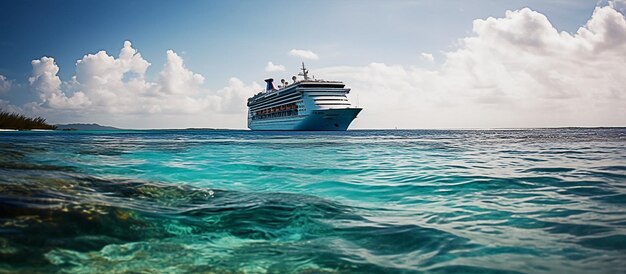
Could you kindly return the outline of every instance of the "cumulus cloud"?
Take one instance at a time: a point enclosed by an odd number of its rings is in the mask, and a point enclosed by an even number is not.
[[[100,51],[94,54],[88,54],[76,62],[76,73],[69,81],[63,82],[57,75],[59,68],[51,57],[44,57],[32,61],[33,71],[28,80],[30,86],[38,95],[41,101],[27,104],[19,108],[11,107],[29,113],[44,114],[48,117],[59,118],[60,122],[93,121],[131,127],[172,127],[172,121],[177,121],[180,126],[197,126],[206,125],[207,119],[185,119],[181,125],[181,116],[197,117],[199,114],[203,117],[226,115],[235,111],[241,112],[246,106],[246,98],[262,88],[255,83],[247,85],[237,78],[232,78],[226,87],[215,91],[211,91],[203,87],[205,79],[202,75],[193,72],[184,65],[184,61],[178,54],[171,50],[166,51],[166,62],[154,80],[146,80],[146,71],[151,64],[132,46],[131,42],[126,41],[117,56],[110,55],[105,51]],[[245,121],[235,121],[230,127],[245,127]],[[74,120],[66,120],[70,115]],[[2,101],[8,107],[8,102]]]
[[[461,39],[459,48],[445,54],[445,61],[438,69],[432,70],[379,63],[373,63],[365,67],[336,67],[323,69],[320,73],[326,78],[342,79],[352,86],[355,94],[359,94],[361,105],[366,108],[358,122],[360,126],[369,127],[501,127],[552,126],[622,126],[626,124],[626,88],[622,85],[626,75],[626,21],[623,15],[610,6],[596,8],[590,20],[574,34],[557,31],[543,14],[527,9],[506,12],[503,18],[478,19],[473,22],[473,36]]]
[[[204,78],[202,75],[194,73],[186,68],[183,64],[183,59],[171,50],[166,51],[167,57],[167,61],[163,69],[160,74],[162,86],[162,91],[167,94],[193,95],[197,93],[197,92],[204,82]]]
[[[229,80],[228,85],[217,91],[216,94],[217,105],[220,112],[242,115],[247,111],[247,98],[251,97],[256,92],[260,91],[262,88],[258,83],[254,83],[247,85],[239,79],[232,76]]]
[[[45,106],[53,108],[74,109],[82,108],[91,105],[90,101],[83,92],[75,92],[72,96],[68,97],[61,89],[61,80],[57,75],[59,68],[51,57],[42,57],[41,59],[32,61],[31,63],[33,68],[32,75],[28,80],[31,87],[38,92],[40,98]]]
[[[8,80],[4,75],[0,75],[0,93],[2,93],[6,92],[10,90],[12,86],[12,81]]]
[[[289,51],[289,55],[297,57],[304,59],[314,60],[318,60],[319,58],[317,54],[309,50],[291,49],[293,50]]]
[[[265,69],[266,72],[274,72],[285,71],[285,67],[282,65],[278,65],[274,64],[270,61],[269,61],[266,66]]]
[[[434,61],[434,56],[432,54],[428,53],[421,53],[421,58],[431,63],[434,63],[435,59]]]
[[[155,85],[155,83],[150,83],[145,81],[144,76],[145,72],[150,65],[132,46],[130,42],[126,41],[117,58],[109,55],[104,51],[100,51],[94,54],[88,54],[76,62],[76,73],[70,81],[68,90],[77,90],[84,93],[93,103],[89,111],[94,111],[112,113],[121,113],[130,112],[137,109],[130,101],[139,95],[150,93]]]

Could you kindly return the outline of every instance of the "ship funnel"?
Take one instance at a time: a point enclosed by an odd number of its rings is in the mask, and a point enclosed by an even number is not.
[[[265,79],[266,84],[267,83],[266,87],[266,91],[274,90],[275,88],[273,83],[273,79],[271,78],[267,78],[269,79]]]

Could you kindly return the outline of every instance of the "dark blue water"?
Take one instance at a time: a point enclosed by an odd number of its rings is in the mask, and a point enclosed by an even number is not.
[[[0,272],[100,273],[104,272],[153,273],[207,272],[212,273],[553,273],[626,273],[626,129],[538,129],[534,130],[477,130],[353,131],[334,133],[211,131],[0,132]]]

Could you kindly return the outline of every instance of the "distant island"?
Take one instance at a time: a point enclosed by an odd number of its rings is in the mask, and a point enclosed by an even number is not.
[[[103,126],[95,123],[89,124],[76,123],[72,124],[58,124],[56,125],[57,129],[62,130],[117,130],[120,129],[115,127],[109,126]]]
[[[12,112],[5,111],[0,109],[0,129],[23,130],[31,130],[35,129],[52,130],[57,129],[57,126],[46,123],[46,119],[39,117],[31,118],[21,114]]]

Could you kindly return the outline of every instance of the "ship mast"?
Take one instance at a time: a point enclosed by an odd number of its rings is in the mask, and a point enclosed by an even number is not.
[[[305,67],[304,62],[302,62],[302,69],[301,67],[302,72],[297,75],[302,76],[304,77],[304,80],[309,80],[308,73],[309,72]]]

